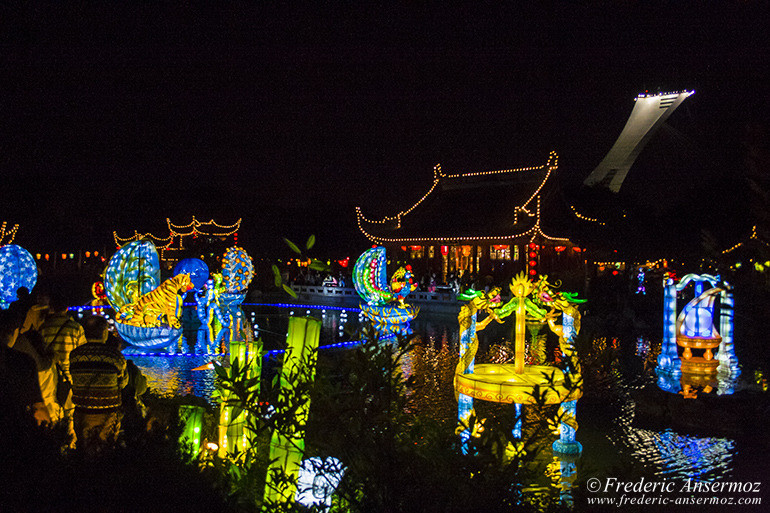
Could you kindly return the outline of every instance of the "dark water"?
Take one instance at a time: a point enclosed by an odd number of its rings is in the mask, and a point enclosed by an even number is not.
[[[575,501],[572,494],[589,479],[619,478],[626,481],[640,478],[673,480],[679,483],[692,479],[714,482],[762,477],[766,474],[768,447],[758,441],[762,435],[748,441],[724,437],[699,436],[678,432],[667,427],[653,429],[637,426],[634,421],[635,403],[631,394],[656,380],[651,372],[660,346],[660,338],[634,335],[625,339],[598,336],[595,332],[585,343],[590,344],[584,364],[585,391],[577,406],[577,440],[583,445],[583,452],[576,465],[567,465],[551,455],[550,443],[544,445],[539,461],[542,467],[541,479],[531,484],[532,494],[546,489],[549,480],[562,481],[562,502],[586,510],[585,495]],[[146,374],[149,386],[156,394],[169,397],[190,394],[209,399],[214,389],[214,370],[192,370],[224,356],[215,354],[212,345],[199,337],[194,325],[179,345],[160,355],[140,355],[124,351]],[[459,334],[456,315],[432,314],[423,310],[412,326],[421,341],[419,348],[404,360],[404,373],[434,373],[434,389],[426,389],[440,399],[424,401],[446,414],[456,412],[450,376],[457,361]],[[266,349],[279,350],[285,340],[289,315],[312,315],[322,319],[321,351],[344,351],[343,344],[355,342],[362,319],[357,309],[246,306],[244,310],[257,335],[263,338]],[[492,325],[480,335],[480,353],[495,354],[495,346],[510,336],[510,325]],[[766,433],[765,426],[756,426],[760,433]],[[437,400],[447,404],[435,406]],[[653,506],[649,511],[663,510]]]

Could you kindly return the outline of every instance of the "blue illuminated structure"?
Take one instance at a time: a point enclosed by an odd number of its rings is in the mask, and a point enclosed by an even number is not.
[[[17,292],[19,288],[25,287],[31,292],[37,281],[38,273],[36,264],[31,254],[25,249],[20,246],[14,244],[11,244],[0,247],[0,309],[6,309],[13,302],[17,300]]]
[[[201,289],[204,285],[209,276],[209,269],[207,265],[203,260],[196,258],[187,258],[178,262],[173,271],[174,276],[184,273],[189,275],[195,289]]]
[[[412,331],[408,323],[419,314],[419,307],[405,304],[404,300],[417,286],[412,279],[410,267],[397,269],[389,283],[387,277],[387,261],[385,247],[375,246],[362,253],[355,263],[352,275],[355,289],[364,302],[360,306],[363,313],[371,320],[378,332],[383,333],[392,333],[411,334]]]
[[[160,349],[181,338],[182,326],[165,324],[158,319],[155,325],[138,325],[131,320],[119,319],[146,298],[150,300],[145,305],[151,304],[158,308],[181,310],[181,298],[177,296],[177,291],[174,283],[178,276],[160,284],[160,267],[158,254],[152,241],[141,240],[132,242],[122,247],[112,256],[104,273],[104,286],[108,301],[115,313],[115,327],[122,338],[131,345],[148,349]]]
[[[677,312],[676,303],[677,290],[675,280],[665,273],[664,278],[664,311],[663,334],[661,353],[658,358],[658,362],[657,371],[666,373],[674,377],[681,375],[681,363],[678,354],[676,343],[676,316]]]
[[[740,372],[734,350],[734,302],[731,285],[721,280],[719,276],[691,274],[687,274],[677,283],[669,274],[664,277],[664,327],[663,342],[656,369],[660,388],[677,393],[680,389],[676,382],[683,372],[706,374],[717,371],[723,375],[737,377]],[[677,294],[685,289],[689,284],[693,285],[694,298],[683,308],[681,312],[677,313]],[[717,332],[714,320],[714,305],[718,297],[720,303],[719,316],[719,332]],[[692,357],[691,348],[704,350],[704,357]],[[684,364],[679,355],[678,346],[684,347]],[[718,347],[717,357],[713,358],[711,350]],[[707,283],[709,288],[704,290]]]

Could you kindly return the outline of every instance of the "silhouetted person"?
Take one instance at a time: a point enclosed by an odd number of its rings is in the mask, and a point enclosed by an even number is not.
[[[77,447],[84,449],[89,453],[97,453],[114,443],[120,430],[121,420],[122,390],[128,379],[126,372],[126,360],[115,345],[106,344],[109,334],[107,320],[100,316],[90,316],[84,320],[84,327],[87,343],[76,348],[70,353],[70,369],[73,387],[72,401],[75,406],[74,417],[74,426],[77,439]]]
[[[25,418],[34,419],[40,424],[51,420],[43,401],[38,382],[37,370],[31,357],[13,348],[19,333],[20,322],[14,312],[6,311],[0,311],[0,415],[3,419],[2,425],[7,426],[17,424],[23,424]]]

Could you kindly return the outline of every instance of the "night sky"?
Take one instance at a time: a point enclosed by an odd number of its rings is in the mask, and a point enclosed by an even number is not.
[[[360,204],[371,214],[389,214],[414,202],[430,187],[433,165],[439,162],[447,172],[497,169],[544,163],[550,150],[557,150],[567,182],[579,184],[613,144],[641,91],[697,90],[669,121],[696,148],[704,148],[704,178],[719,184],[738,173],[748,127],[767,127],[769,66],[765,16],[749,2],[730,2],[719,10],[695,11],[676,3],[618,2],[569,2],[523,10],[500,2],[472,9],[447,10],[421,3],[398,4],[390,7],[324,5],[289,9],[233,3],[216,9],[203,2],[141,2],[118,8],[65,7],[33,2],[2,10],[0,161],[0,219],[22,225],[16,242],[33,247],[64,247],[70,244],[112,244],[112,229],[129,236],[134,229],[161,234],[165,217],[183,224],[193,215],[227,224],[243,217],[242,241],[269,248],[277,233],[299,239],[316,232],[325,245],[366,246],[366,240],[356,234],[353,207]]]

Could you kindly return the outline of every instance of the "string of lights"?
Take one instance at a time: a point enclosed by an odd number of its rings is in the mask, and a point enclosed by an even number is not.
[[[593,218],[580,214],[573,205],[569,205],[569,207],[577,218],[585,221],[597,223],[602,226],[606,226],[606,223],[598,220],[597,218]]]
[[[440,164],[434,165],[434,178],[433,183],[427,192],[409,208],[401,211],[393,216],[387,216],[379,220],[369,219],[362,212],[360,207],[356,207],[356,211],[360,227],[360,220],[373,224],[385,224],[396,221],[396,228],[401,228],[401,218],[410,213],[430,196],[442,179],[454,179],[487,175],[533,171],[548,169],[546,176],[534,194],[522,206],[526,206],[541,190],[552,170],[558,168],[558,156],[555,151],[550,151],[548,162],[544,165],[491,171],[475,172],[448,175],[443,172]]]
[[[550,236],[544,233],[541,229],[540,193],[554,170],[558,168],[558,154],[554,151],[550,151],[548,161],[545,165],[503,170],[448,175],[444,174],[439,163],[434,168],[434,181],[429,191],[413,205],[409,209],[399,212],[396,216],[386,217],[380,220],[371,220],[364,216],[360,207],[356,207],[357,225],[362,234],[371,241],[378,244],[389,243],[423,243],[433,241],[439,241],[448,243],[478,241],[486,241],[504,239],[513,239],[530,236],[529,241],[531,242],[539,238],[551,241],[558,241],[569,242],[569,239]],[[514,207],[514,224],[518,224],[518,212],[524,212],[529,217],[535,217],[534,226],[521,232],[498,235],[472,236],[458,236],[454,235],[435,237],[408,237],[402,238],[377,236],[371,233],[364,227],[364,223],[375,224],[385,224],[393,221],[397,222],[396,229],[401,227],[401,218],[412,211],[432,193],[442,178],[451,179],[493,174],[544,170],[548,170],[539,185],[523,204]],[[536,210],[533,214],[528,208],[530,204],[536,199]]]
[[[0,227],[0,245],[12,244],[14,240],[19,227],[16,223],[13,227],[6,231],[7,224],[8,223],[4,221]],[[5,240],[7,236],[8,240]]]
[[[770,247],[770,244],[760,238],[757,233],[757,227],[755,224],[752,228],[752,232],[748,240],[755,240],[766,246]],[[727,254],[741,247],[746,243],[740,242],[729,248],[722,251],[722,254]]]

